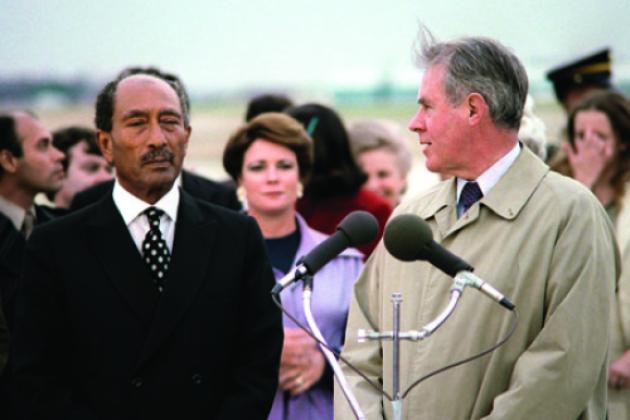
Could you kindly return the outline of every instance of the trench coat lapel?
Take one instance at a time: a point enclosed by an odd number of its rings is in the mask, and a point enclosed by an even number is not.
[[[449,231],[457,222],[457,218],[456,203],[455,199],[456,195],[456,185],[455,178],[453,178],[447,182],[436,196],[424,217],[426,219],[434,217],[437,224],[439,237],[442,238],[446,237]]]
[[[190,195],[181,190],[181,195],[170,267],[166,277],[167,283],[159,303],[153,324],[143,350],[138,366],[147,361],[160,345],[174,330],[178,322],[193,302],[206,277],[207,269],[211,256],[211,249],[216,237],[216,220],[204,218],[198,204]]]
[[[94,217],[89,222],[87,228],[87,237],[88,245],[113,285],[127,303],[131,310],[147,324],[152,321],[158,299],[158,293],[142,260],[139,252],[124,222],[113,201],[110,193],[96,204]]]
[[[472,206],[465,215],[458,219],[456,209],[456,182],[454,178],[444,183],[432,201],[423,210],[420,215],[425,219],[435,218],[437,224],[439,240],[444,239],[476,221],[480,218],[482,206],[487,208],[498,216],[507,220],[512,220],[517,216],[548,172],[550,168],[525,147],[522,147],[521,153],[513,164],[487,195],[481,198],[478,204]]]
[[[527,203],[549,171],[549,167],[526,147],[522,146],[521,152],[514,163],[505,174],[491,190],[488,195],[481,198],[481,204],[489,209],[498,216],[507,220],[511,220],[515,219]]]

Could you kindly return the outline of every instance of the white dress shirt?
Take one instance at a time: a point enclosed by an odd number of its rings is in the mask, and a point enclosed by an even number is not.
[[[165,212],[160,219],[160,230],[170,252],[172,253],[177,215],[180,196],[179,187],[176,181],[170,191],[166,194],[158,201],[152,205],[143,201],[124,189],[116,179],[113,190],[113,201],[121,214],[133,240],[142,255],[141,245],[146,235],[150,228],[148,218],[141,213],[151,206],[157,208]]]
[[[0,213],[4,214],[13,224],[15,226],[16,230],[21,231],[24,221],[26,214],[26,210],[11,201],[8,200],[1,196],[0,197]],[[30,210],[33,215],[36,214],[34,206],[31,206]]]

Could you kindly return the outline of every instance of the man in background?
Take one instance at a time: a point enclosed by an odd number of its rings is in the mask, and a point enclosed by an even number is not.
[[[611,89],[612,68],[610,50],[606,48],[591,54],[575,59],[551,69],[547,73],[547,79],[553,84],[554,92],[558,101],[562,106],[565,112],[569,113],[578,102],[588,94],[594,90]]]
[[[57,209],[69,209],[73,199],[76,194],[92,186],[113,178],[111,166],[102,155],[96,141],[96,133],[92,129],[76,126],[70,126],[53,132],[53,143],[56,148],[64,153],[65,157],[63,161],[65,177],[60,188],[51,198]]]
[[[21,265],[26,238],[30,235],[35,226],[51,220],[54,216],[50,209],[34,204],[35,196],[39,193],[53,193],[60,188],[64,175],[62,163],[63,154],[54,147],[50,133],[33,114],[23,112],[0,113],[0,304],[9,334],[13,334],[15,327],[15,318],[14,313],[16,297],[22,269]],[[6,368],[0,376],[0,417],[8,420],[13,418],[11,396],[11,375],[10,368]],[[10,350],[13,355],[12,342]]]
[[[31,233],[35,225],[49,221],[54,217],[46,207],[36,205],[34,200],[37,193],[54,193],[60,188],[64,177],[62,162],[64,155],[53,146],[51,134],[33,114],[22,112],[0,114],[0,215],[10,221],[12,226],[1,239],[0,249],[4,252],[0,257],[0,294],[7,321],[11,328],[13,319],[12,313],[24,241]]]
[[[244,119],[247,122],[251,120],[258,115],[268,112],[282,112],[293,105],[292,100],[287,96],[279,94],[262,94],[254,97],[248,102]]]

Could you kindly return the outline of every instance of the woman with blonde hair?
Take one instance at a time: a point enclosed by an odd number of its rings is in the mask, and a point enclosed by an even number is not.
[[[412,157],[410,149],[401,131],[394,122],[388,122],[377,120],[364,120],[353,123],[348,131],[351,149],[355,159],[368,178],[366,188],[380,195],[388,201],[389,205],[393,208],[397,206],[407,187],[407,177],[412,165]]]

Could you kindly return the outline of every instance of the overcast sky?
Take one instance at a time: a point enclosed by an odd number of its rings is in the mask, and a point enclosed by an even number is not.
[[[495,37],[513,49],[524,61],[533,80],[542,79],[543,70],[577,55],[605,46],[613,47],[615,63],[624,73],[630,60],[630,0],[480,0],[474,1],[452,0],[431,1],[409,0],[210,0],[202,2],[179,0],[40,1],[28,0],[0,0],[0,76],[15,75],[72,77],[83,76],[98,80],[110,77],[124,67],[133,64],[153,64],[179,74],[191,89],[207,90],[277,86],[293,87],[344,86],[364,86],[389,78],[403,84],[413,83],[420,73],[412,65],[411,48],[419,22],[425,23],[438,39],[448,39],[463,35],[479,35]]]

